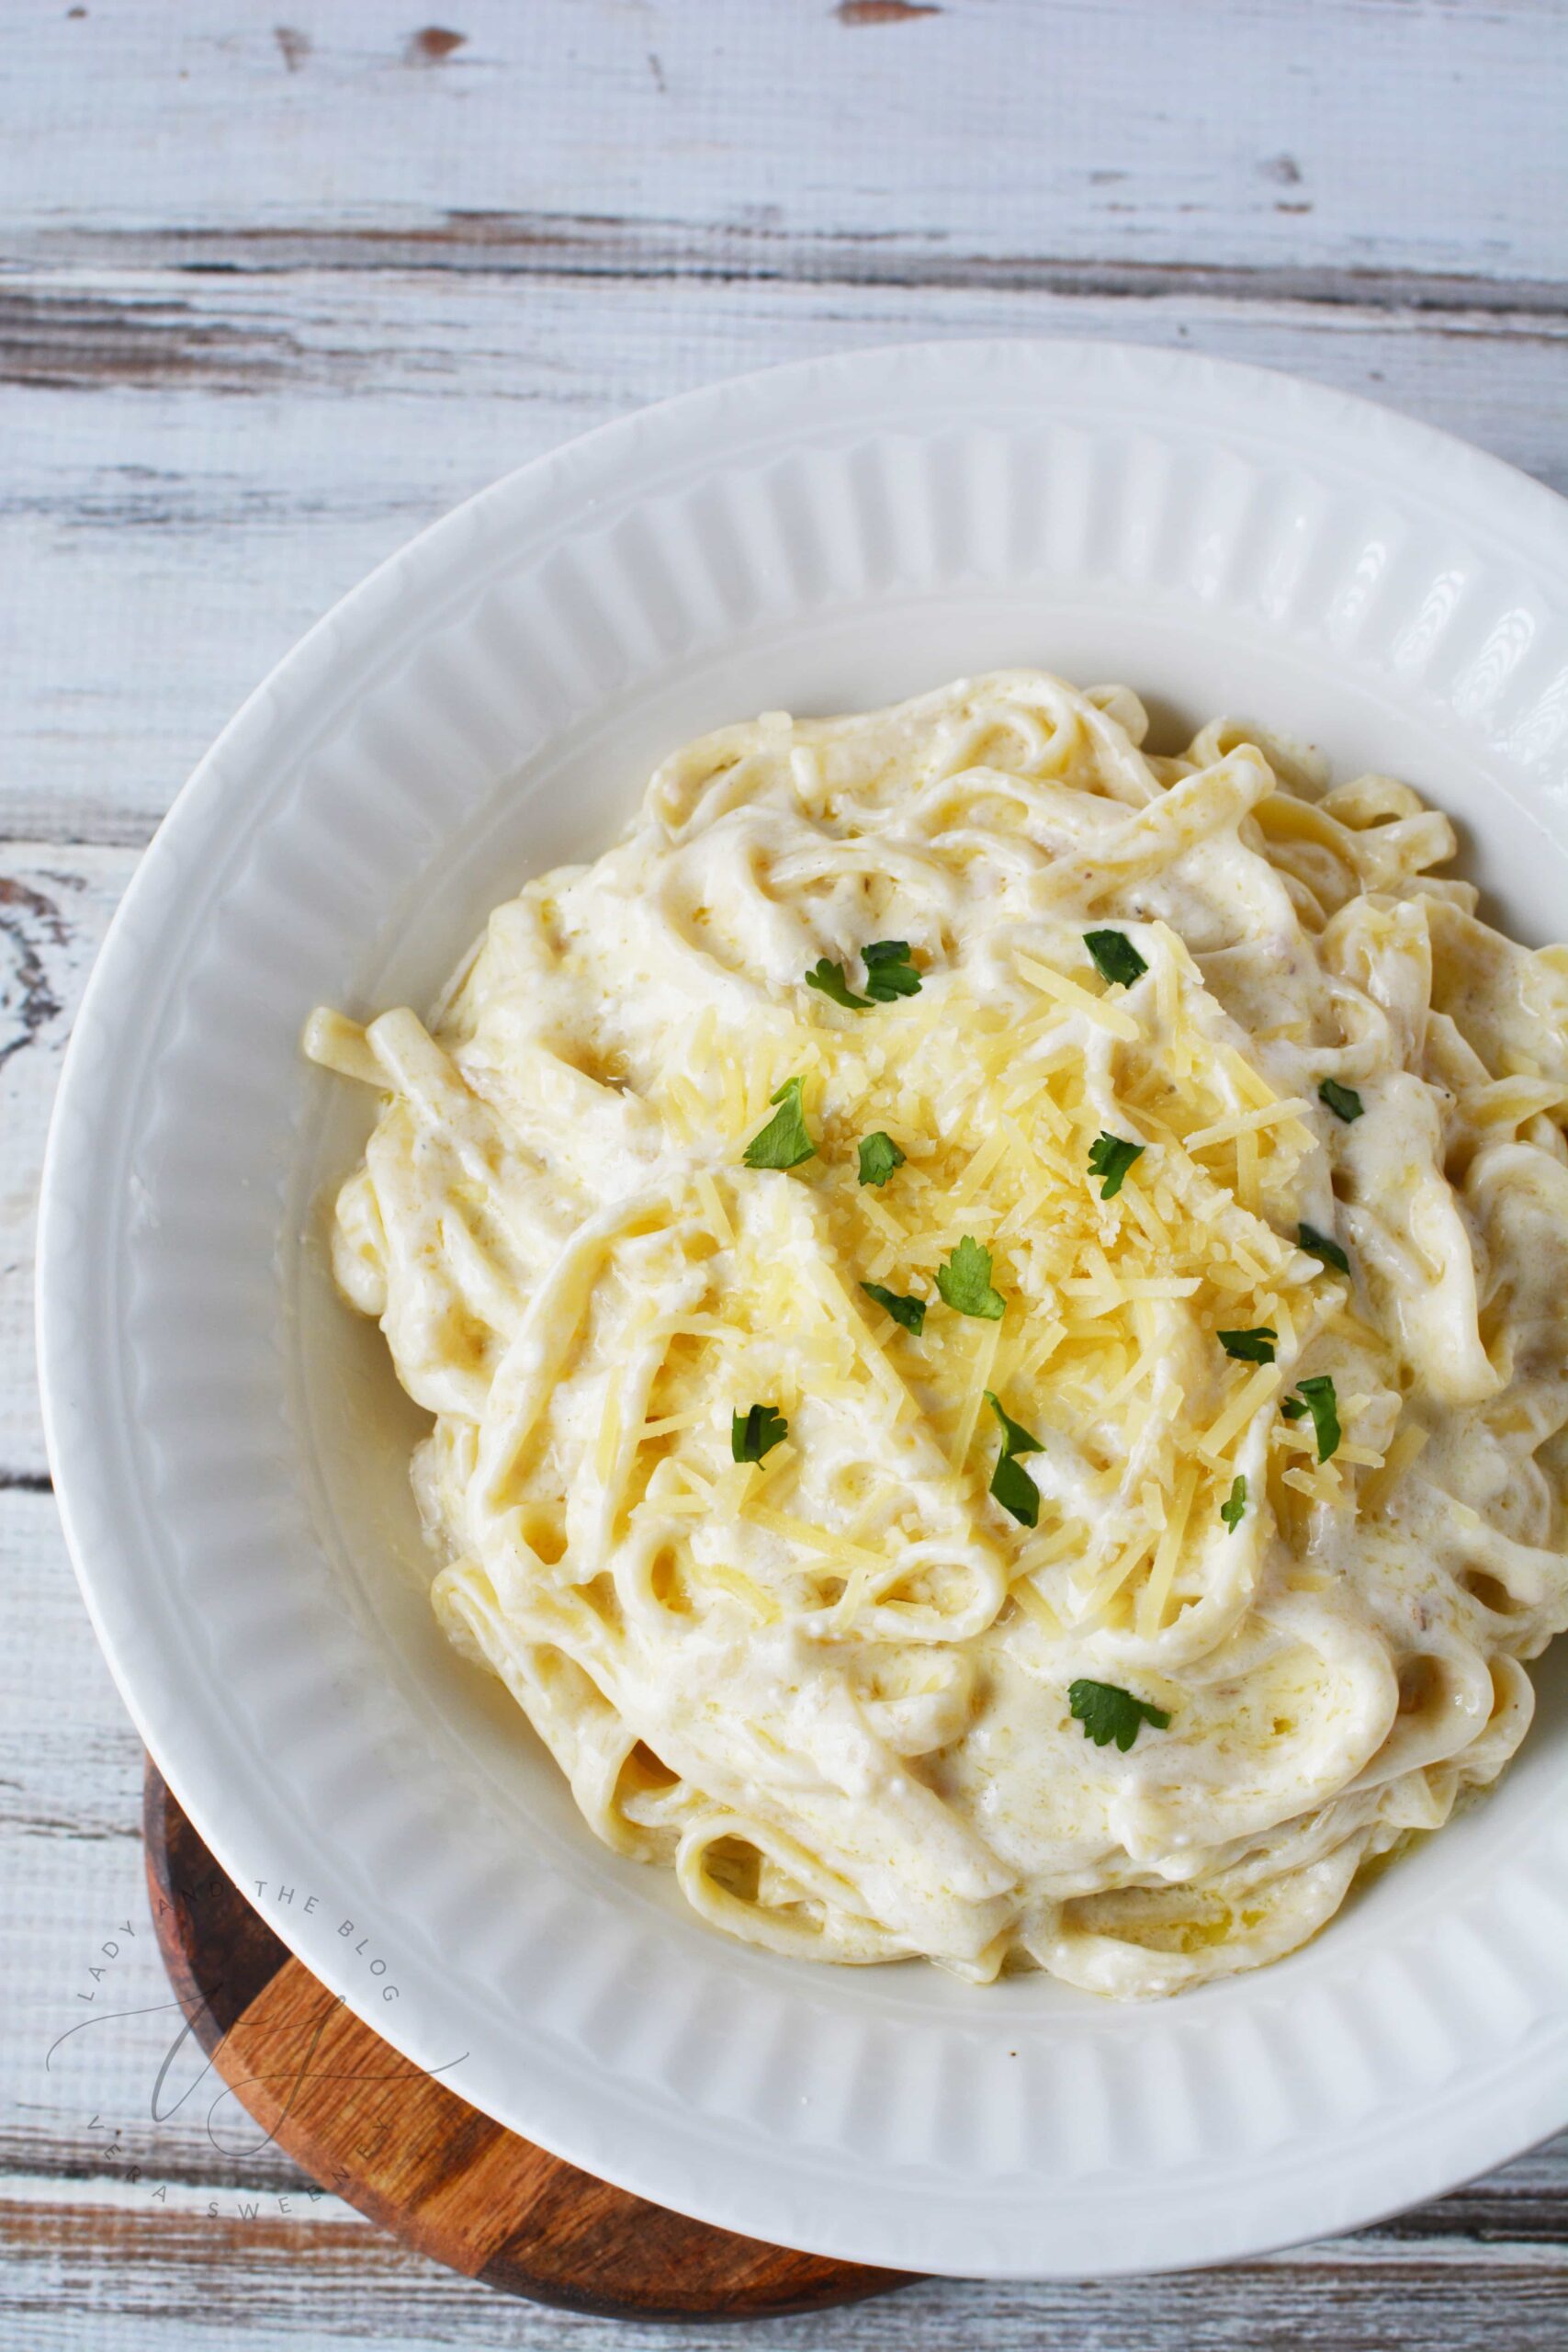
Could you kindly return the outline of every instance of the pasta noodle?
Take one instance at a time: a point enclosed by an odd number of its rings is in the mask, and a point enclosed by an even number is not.
[[[728,727],[663,763],[628,833],[594,864],[544,875],[498,910],[434,1017],[313,1015],[306,1050],[382,1099],[374,1135],[337,1200],[333,1266],[345,1298],[381,1324],[400,1383],[434,1419],[412,1464],[442,1626],[510,1689],[607,1845],[666,1870],[703,1920],[777,1952],[854,1963],[922,1955],[977,1983],[1031,1965],[1111,1996],[1159,1996],[1278,1957],[1328,1921],[1361,1871],[1496,1777],[1529,1727],[1529,1661],[1568,1623],[1568,950],[1528,951],[1479,922],[1470,886],[1434,876],[1456,846],[1448,820],[1382,775],[1332,786],[1316,754],[1235,719],[1213,722],[1179,758],[1147,755],[1136,697],[1013,671],[856,718]]]

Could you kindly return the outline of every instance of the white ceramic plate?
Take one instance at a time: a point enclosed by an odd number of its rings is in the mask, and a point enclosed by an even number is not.
[[[42,1352],[51,1450],[71,1545],[98,1633],[136,1721],[204,1838],[316,1973],[403,2051],[506,2123],[618,2184],[759,2238],[886,2265],[990,2276],[1101,2274],[1211,2262],[1349,2227],[1450,2186],[1568,2120],[1568,1680],[1548,1661],[1538,1723],[1500,1792],[1384,1877],[1307,1949],[1274,1967],[1155,2007],[1112,2007],[1037,1978],[976,1991],[928,1969],[809,1969],[719,1940],[682,1912],[660,1878],[599,1849],[513,1704],[435,1634],[404,1471],[414,1416],[395,1392],[378,1335],[332,1299],[321,1249],[322,1194],[350,1162],[363,1112],[297,1057],[300,1019],[318,999],[362,1009],[428,997],[491,905],[534,870],[606,843],[663,750],[761,707],[858,708],[998,663],[1040,662],[1081,682],[1128,680],[1174,725],[1238,709],[1318,741],[1348,773],[1373,764],[1409,777],[1465,826],[1476,876],[1527,939],[1568,931],[1568,509],[1496,461],[1364,404],[1258,371],[1108,345],[969,343],[860,354],[728,383],[594,434],[499,483],[400,553],[318,626],[247,705],[189,782],[130,888],[78,1018],[51,1141],[41,1242]]]

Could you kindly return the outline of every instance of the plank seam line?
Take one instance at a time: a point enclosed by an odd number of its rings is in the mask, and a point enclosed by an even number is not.
[[[109,266],[199,276],[267,277],[309,270],[388,276],[432,271],[547,279],[780,283],[911,291],[970,289],[1111,299],[1212,297],[1249,304],[1568,319],[1568,284],[1550,279],[1489,277],[1460,271],[1228,263],[1131,262],[1024,253],[995,255],[930,250],[876,232],[818,236],[739,225],[634,224],[612,217],[454,211],[427,223],[342,230],[299,227],[175,228],[151,232],[47,232],[33,240],[31,258],[14,245],[3,274]]]

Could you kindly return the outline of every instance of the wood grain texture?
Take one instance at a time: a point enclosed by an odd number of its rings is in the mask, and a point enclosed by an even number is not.
[[[1568,17],[1546,0],[1321,0],[1305,40],[1299,0],[976,0],[860,13],[766,0],[485,0],[422,42],[390,0],[361,0],[312,27],[257,5],[112,0],[85,12],[30,13],[7,30],[11,137],[0,141],[0,375],[12,461],[0,490],[0,576],[59,580],[61,594],[0,603],[0,664],[13,686],[0,721],[0,831],[139,845],[220,722],[309,621],[431,514],[574,430],[719,374],[863,341],[986,333],[1119,334],[1300,368],[1450,425],[1560,485],[1568,315],[1562,234],[1568,150],[1558,134]]]
[[[599,2180],[509,2132],[391,2049],[316,1980],[220,1871],[151,1760],[142,1805],[148,1893],[159,1950],[182,2009],[202,2046],[266,2137],[310,2176],[421,2253],[497,2290],[600,2316],[699,2320],[753,2318],[826,2309],[904,2286],[906,2276],[791,2252],[684,2218]]]
[[[514,2304],[429,2263],[225,2122],[195,2064],[152,2100],[174,2029],[140,1891],[140,1752],[71,1583],[49,1489],[30,1364],[31,1230],[47,1108],[83,977],[140,849],[207,741],[305,625],[416,528],[500,472],[590,424],[726,372],[871,341],[986,333],[1104,334],[1285,366],[1450,427],[1564,489],[1567,10],[1552,0],[458,0],[438,19],[378,0],[306,9],[302,0],[60,0],[6,15],[0,101],[0,2346],[30,2352],[206,2352],[220,2336],[254,2352],[336,2345],[739,2346],[757,2333],[608,2322]],[[1203,2352],[1309,2346],[1329,2352],[1559,2352],[1568,2334],[1568,2137],[1468,2189],[1367,2233],[1208,2276],[1084,2288],[919,2285],[859,2308],[771,2322],[764,2341],[801,2352]]]
[[[1564,20],[1551,0],[1318,0],[1306,22],[1297,0],[953,0],[924,9],[835,10],[826,0],[470,0],[440,21],[452,45],[421,43],[400,0],[364,0],[281,27],[275,0],[189,0],[179,10],[100,0],[83,15],[29,9],[8,31],[11,120],[32,133],[0,142],[0,211],[26,256],[82,254],[81,237],[223,232],[264,260],[279,231],[325,237],[357,267],[446,236],[513,243],[547,264],[556,222],[571,246],[628,228],[679,253],[688,238],[728,240],[731,273],[808,267],[814,245],[936,266],[964,283],[977,265],[1022,257],[1113,266],[1430,274],[1529,282],[1560,278],[1568,152],[1560,133]]]

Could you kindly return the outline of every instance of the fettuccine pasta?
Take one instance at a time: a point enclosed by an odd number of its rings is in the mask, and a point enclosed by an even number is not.
[[[1471,886],[1434,876],[1456,847],[1449,821],[1386,775],[1331,785],[1317,755],[1242,722],[1216,720],[1178,757],[1149,756],[1136,697],[1021,671],[963,682],[893,709],[821,722],[773,715],[710,735],[663,763],[625,838],[593,864],[546,874],[498,910],[432,1017],[313,1015],[307,1050],[381,1097],[374,1135],[338,1198],[333,1251],[342,1292],[383,1329],[400,1382],[434,1421],[412,1464],[442,1626],[507,1685],[609,1847],[665,1870],[708,1924],[785,1955],[858,1963],[923,1955],[977,1983],[1030,1965],[1117,1997],[1166,1994],[1286,1953],[1332,1917],[1360,1872],[1499,1774],[1530,1721],[1529,1660],[1568,1623],[1568,950],[1527,951],[1477,920]]]

